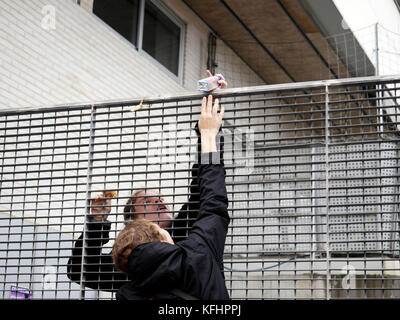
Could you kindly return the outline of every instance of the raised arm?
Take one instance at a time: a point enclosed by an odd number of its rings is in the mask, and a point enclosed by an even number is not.
[[[174,241],[174,242],[178,242],[187,238],[188,234],[197,218],[199,212],[200,206],[200,191],[198,178],[199,170],[199,165],[201,158],[201,137],[200,133],[197,122],[194,129],[198,137],[197,146],[197,160],[193,165],[191,171],[192,176],[192,180],[190,186],[190,195],[187,203],[184,204],[180,210],[179,213],[173,222],[173,227],[169,230]],[[221,133],[221,129],[220,129],[216,138],[217,140],[217,150],[219,154],[220,163],[224,165],[223,155],[224,151],[224,137]]]
[[[169,230],[174,242],[178,242],[187,238],[188,234],[197,218],[200,207],[200,190],[199,186],[198,175],[202,144],[201,135],[199,128],[199,123],[197,122],[194,128],[197,136],[197,152],[196,161],[193,165],[191,170],[192,180],[190,186],[190,195],[187,203],[182,206],[177,216],[173,222],[172,228]],[[216,146],[220,157],[220,163],[223,163],[224,138],[221,132],[221,126],[218,131]],[[220,79],[218,82],[220,89],[225,89],[228,85],[223,75],[221,74],[216,74]],[[206,72],[208,77],[212,75],[208,69]]]
[[[221,263],[224,249],[226,235],[230,218],[228,214],[228,201],[225,180],[225,170],[223,164],[220,160],[220,155],[217,149],[216,138],[221,125],[224,112],[223,108],[218,116],[218,108],[219,102],[217,98],[212,106],[212,95],[207,99],[203,98],[202,107],[202,111],[199,122],[199,129],[201,133],[201,159],[199,169],[200,205],[198,218],[194,224],[189,236],[193,240],[202,243],[208,246],[215,257]]]
[[[70,280],[79,284],[83,275],[83,282],[85,287],[106,291],[115,291],[126,282],[126,275],[116,270],[114,266],[112,258],[110,254],[102,254],[102,248],[109,240],[109,234],[111,223],[106,220],[111,210],[111,199],[105,200],[100,194],[92,200],[92,214],[87,217],[87,228],[85,240],[82,234],[76,241],[67,265],[67,275]],[[85,257],[82,256],[83,253],[82,246],[85,245]],[[83,268],[82,267],[82,259],[84,258]]]

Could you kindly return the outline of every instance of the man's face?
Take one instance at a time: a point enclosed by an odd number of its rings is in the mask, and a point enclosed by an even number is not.
[[[167,205],[164,204],[164,199],[155,192],[150,191],[139,193],[140,198],[136,199],[134,210],[139,218],[143,218],[153,222],[157,224],[162,228],[166,228],[171,226],[172,214],[166,211],[170,211],[170,209]]]

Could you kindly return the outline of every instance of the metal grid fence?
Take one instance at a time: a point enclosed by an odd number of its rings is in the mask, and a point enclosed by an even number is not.
[[[226,243],[224,264],[227,287],[233,299],[329,299],[352,298],[400,298],[398,169],[399,135],[399,77],[369,77],[222,90],[217,93],[226,110],[222,132],[225,138],[224,153],[231,222]],[[94,271],[92,286],[88,281],[88,267],[94,257],[88,252],[93,243],[87,240],[92,197],[104,190],[118,190],[118,197],[112,201],[112,211],[108,218],[111,228],[107,239],[98,246],[98,254],[107,255],[118,232],[123,227],[123,208],[133,191],[141,189],[158,190],[176,215],[190,195],[191,169],[196,159],[197,138],[193,128],[199,117],[201,94],[146,99],[141,110],[132,113],[131,107],[141,101],[124,101],[0,112],[0,298],[67,299],[114,299],[118,280],[111,277],[109,290],[96,290],[96,279],[102,276]],[[85,241],[80,271],[71,282],[67,270],[67,265],[76,241],[83,234]]]

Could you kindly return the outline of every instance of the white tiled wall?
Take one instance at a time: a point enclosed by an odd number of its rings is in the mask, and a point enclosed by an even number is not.
[[[196,81],[205,76],[209,30],[191,10],[179,0],[164,1],[186,24],[185,56],[183,86],[180,85],[134,48],[129,42],[91,13],[92,0],[82,0],[80,7],[71,0],[0,0],[0,110],[32,106],[44,106],[92,101],[138,98],[143,96],[170,95],[196,90]],[[31,118],[30,114],[8,118],[7,123],[0,123],[0,135],[6,136],[4,128],[7,127],[7,143],[1,151],[7,159],[3,160],[1,201],[0,208],[5,217],[10,216],[43,225],[51,224],[51,232],[59,232],[71,238],[77,238],[84,227],[86,186],[87,147],[81,147],[78,155],[75,143],[87,144],[86,139],[76,140],[81,134],[86,135],[90,121],[90,113],[86,111],[76,117],[71,113],[57,113],[58,120],[50,118],[42,120],[40,114]],[[110,237],[115,237],[117,231],[122,228],[122,212],[124,204],[133,191],[146,187],[161,188],[160,192],[177,212],[187,198],[191,162],[187,154],[194,154],[196,138],[191,136],[192,150],[180,150],[180,163],[172,162],[147,166],[148,174],[137,173],[146,169],[141,167],[153,160],[144,150],[145,158],[132,157],[131,134],[136,139],[146,141],[147,130],[158,132],[166,129],[149,123],[149,119],[145,117],[148,112],[153,117],[165,112],[153,105],[151,109],[146,109],[135,113],[143,119],[137,119],[124,108],[124,115],[116,113],[107,116],[107,109],[99,110],[96,120],[111,119],[102,133],[100,121],[96,125],[96,135],[104,135],[96,140],[96,157],[123,157],[124,166],[118,169],[119,160],[105,162],[97,160],[92,181],[91,190],[109,189],[118,190],[119,199],[112,205],[117,205],[109,219],[113,224]],[[249,86],[263,83],[220,39],[217,43],[217,72],[224,74],[230,87]],[[44,15],[41,10],[47,5],[55,7],[56,19],[55,30],[47,30],[41,26]],[[131,119],[124,119],[124,126],[114,132],[112,120],[126,115]],[[165,113],[179,114],[196,110],[197,106],[192,108],[168,109]],[[185,134],[193,135],[189,122],[180,128]],[[144,149],[157,147],[157,140],[142,144]],[[192,120],[191,116],[180,115],[180,120]],[[122,133],[125,138],[106,135]],[[117,169],[120,177],[110,175]],[[134,128],[134,124],[144,124],[147,126]],[[85,123],[75,127],[74,121]],[[50,166],[51,160],[60,162]],[[141,148],[140,143],[135,143],[135,148]],[[141,156],[140,151],[135,151],[135,156]],[[110,240],[105,251],[113,244]],[[83,177],[78,178],[76,168]],[[31,136],[24,135],[28,129]],[[6,139],[0,138],[0,143],[4,143]],[[17,153],[17,159],[11,159]],[[119,119],[114,124],[120,125]],[[53,144],[52,139],[59,140]]]
[[[138,98],[144,95],[151,96],[179,93],[196,90],[196,81],[205,75],[207,52],[208,27],[184,4],[177,0],[165,0],[166,4],[187,24],[186,35],[183,87],[135,49],[134,46],[90,12],[93,4],[93,0],[81,0],[81,7],[70,0],[1,0],[0,8],[0,109],[34,106],[42,106],[93,101]],[[218,41],[217,54],[218,71],[225,75],[231,87],[246,86],[263,83],[222,41]],[[54,9],[54,29],[45,27],[51,14],[47,8]]]

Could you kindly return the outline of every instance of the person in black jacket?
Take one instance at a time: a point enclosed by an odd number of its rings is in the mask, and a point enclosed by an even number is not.
[[[115,292],[124,284],[128,282],[127,275],[116,270],[110,253],[102,253],[102,248],[109,240],[109,232],[111,228],[111,222],[106,220],[111,210],[111,199],[104,199],[100,194],[92,200],[92,214],[87,216],[85,238],[84,255],[82,251],[84,233],[77,239],[67,264],[67,277],[78,284],[82,282],[85,287],[105,291]],[[155,203],[159,198],[158,209],[159,212],[155,214],[158,218],[158,224],[162,227],[170,231],[174,242],[176,243],[185,239],[195,220],[199,211],[200,203],[198,181],[198,172],[199,166],[196,162],[191,169],[192,179],[190,186],[190,196],[187,203],[182,206],[176,218],[172,219],[168,207],[163,204],[163,200],[160,196],[144,190],[140,190],[134,194],[128,201],[124,208],[124,217],[125,221],[139,217],[149,218],[150,214],[142,215],[139,202],[153,199]],[[223,136],[220,134],[217,147],[220,152],[221,160],[223,163]],[[201,143],[200,133],[198,128],[198,124],[194,127],[198,137],[198,154],[200,153]],[[221,77],[220,88],[223,89],[228,86],[222,74],[217,75]],[[207,76],[212,75],[207,69]]]
[[[218,114],[218,98],[212,106],[212,96],[203,99],[201,115],[198,125],[201,135],[201,159],[198,171],[198,176],[200,191],[200,204],[199,213],[186,240],[181,241],[175,244],[167,231],[162,229],[156,224],[147,220],[139,219],[126,223],[125,227],[119,234],[113,246],[112,252],[114,263],[119,270],[129,275],[130,282],[122,286],[118,291],[116,296],[118,300],[147,299],[178,299],[181,295],[174,292],[182,292],[187,295],[203,300],[227,300],[229,296],[221,267],[224,248],[229,222],[227,193],[225,183],[225,170],[217,150],[216,139],[222,120],[224,109]]]

